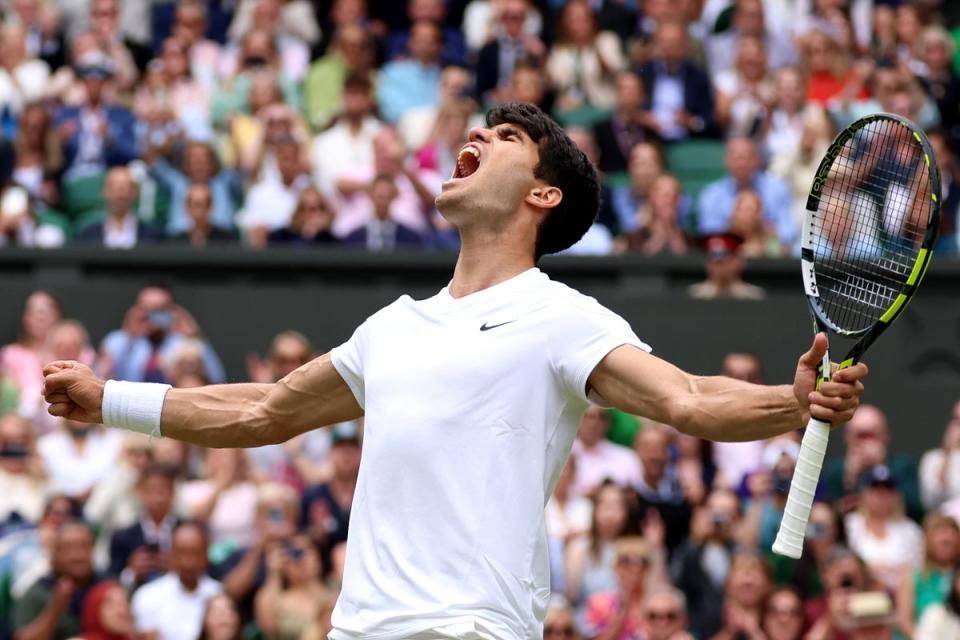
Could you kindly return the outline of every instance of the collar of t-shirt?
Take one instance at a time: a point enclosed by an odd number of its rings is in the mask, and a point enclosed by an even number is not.
[[[450,294],[449,289],[452,282],[442,289],[437,296],[438,303],[450,311],[465,310],[469,308],[503,296],[508,296],[515,292],[530,286],[535,283],[548,281],[548,277],[536,267],[532,267],[512,277],[491,286],[467,295],[455,298]]]

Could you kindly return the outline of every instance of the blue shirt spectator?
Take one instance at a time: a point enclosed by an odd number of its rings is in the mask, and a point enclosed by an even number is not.
[[[409,41],[411,59],[392,62],[384,66],[380,76],[378,91],[378,101],[384,119],[389,122],[397,122],[410,109],[418,107],[429,107],[438,105],[441,69],[438,63],[441,44],[441,36],[439,28],[433,22],[421,21],[413,24]]]
[[[789,186],[782,180],[760,170],[760,159],[756,145],[750,138],[732,138],[727,144],[726,163],[729,175],[707,185],[699,197],[699,232],[704,235],[722,233],[729,229],[734,203],[738,192],[745,189],[752,189],[758,193],[763,203],[763,217],[775,230],[778,238],[785,246],[792,246],[798,232],[791,213],[792,196]]]

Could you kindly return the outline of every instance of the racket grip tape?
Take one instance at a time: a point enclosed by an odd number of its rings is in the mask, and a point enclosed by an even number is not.
[[[784,513],[777,536],[771,550],[778,554],[796,559],[801,557],[806,529],[820,475],[829,438],[830,424],[812,417],[807,426],[791,483]]]

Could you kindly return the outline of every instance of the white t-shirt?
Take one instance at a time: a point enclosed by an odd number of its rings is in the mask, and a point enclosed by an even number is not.
[[[140,632],[158,631],[160,640],[179,640],[197,638],[201,630],[205,608],[208,600],[222,591],[220,582],[203,575],[194,591],[187,591],[176,574],[171,572],[143,586],[134,593],[131,606],[136,628]]]
[[[436,627],[471,622],[482,624],[500,638],[542,638],[542,622],[549,596],[549,567],[543,511],[566,461],[587,401],[586,380],[603,356],[624,343],[649,351],[624,320],[601,305],[533,268],[494,286],[455,300],[446,288],[423,302],[404,296],[364,321],[348,342],[332,351],[332,362],[365,410],[363,453],[351,515],[342,591],[333,614],[334,640],[404,638]]]
[[[118,458],[122,444],[123,437],[120,431],[111,429],[93,428],[88,434],[83,450],[78,449],[76,441],[66,433],[65,428],[40,437],[37,444],[37,449],[45,464],[53,491],[71,496],[80,496],[93,488],[96,484],[110,473]]]

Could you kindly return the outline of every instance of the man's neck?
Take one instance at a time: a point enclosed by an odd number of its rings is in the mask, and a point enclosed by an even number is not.
[[[448,291],[452,297],[458,298],[478,292],[507,280],[535,266],[533,257],[528,250],[510,250],[501,244],[502,238],[491,237],[486,239],[462,244],[452,279]]]
[[[178,575],[178,579],[182,587],[188,592],[194,592],[198,588],[199,584],[199,580],[193,581],[184,581],[182,577]]]
[[[663,475],[656,475],[644,473],[643,476],[643,480],[649,489],[653,490],[657,490],[663,478]]]

